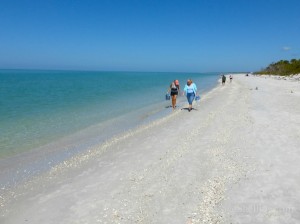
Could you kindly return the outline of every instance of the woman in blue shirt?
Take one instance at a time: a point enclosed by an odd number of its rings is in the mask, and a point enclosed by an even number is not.
[[[197,88],[195,84],[194,84],[190,78],[189,80],[188,78],[187,83],[184,88],[184,91],[183,96],[185,92],[185,94],[186,94],[189,105],[188,111],[190,112],[192,109],[192,103],[195,97],[197,92]]]

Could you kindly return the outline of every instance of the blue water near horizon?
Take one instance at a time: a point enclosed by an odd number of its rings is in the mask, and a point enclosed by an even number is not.
[[[172,80],[179,79],[182,90],[188,77],[193,79],[197,86],[201,95],[216,86],[219,77],[219,73],[187,73],[165,72],[127,72],[69,71],[14,70],[0,70],[0,171],[1,187],[15,185],[47,170],[65,160],[92,147],[97,146],[115,135],[121,134],[140,125],[145,124],[168,115],[172,112],[171,101],[165,101],[165,95]],[[186,98],[178,96],[178,106],[182,107],[186,102]]]
[[[218,73],[209,73],[205,74],[197,73],[176,73],[135,72],[100,72],[78,71],[51,71],[29,70],[0,70],[0,121],[1,125],[0,146],[0,158],[13,155],[36,148],[55,140],[86,128],[92,125],[106,121],[150,105],[164,103],[164,96],[171,81],[178,78],[183,88],[186,78],[192,78],[198,86],[200,93],[205,90],[208,90],[214,86],[218,77]]]

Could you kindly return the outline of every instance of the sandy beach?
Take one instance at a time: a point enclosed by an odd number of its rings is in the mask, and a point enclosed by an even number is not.
[[[170,223],[174,224],[211,223],[300,223],[300,171],[299,167],[300,155],[300,82],[296,80],[280,80],[265,76],[257,76],[234,75],[233,83],[226,82],[225,86],[220,85],[208,93],[202,96],[201,101],[194,104],[195,109],[190,112],[184,109],[178,108],[169,116],[120,135],[101,145],[91,148],[87,153],[78,156],[54,168],[50,172],[36,178],[25,184],[14,189],[1,189],[0,223],[6,224],[29,223],[34,224],[61,223],[68,224],[81,223]]]

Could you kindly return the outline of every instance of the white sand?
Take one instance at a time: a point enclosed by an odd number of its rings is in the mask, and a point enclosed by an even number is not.
[[[211,223],[300,223],[300,171],[299,167],[300,155],[300,82],[261,77],[248,77],[234,76],[233,82],[219,87],[202,97],[201,102],[195,106],[196,110],[189,112],[185,110],[178,110],[169,117],[121,136],[95,149],[91,149],[88,154],[75,158],[56,168],[51,172],[11,192],[1,196],[1,212],[0,223],[65,223]]]

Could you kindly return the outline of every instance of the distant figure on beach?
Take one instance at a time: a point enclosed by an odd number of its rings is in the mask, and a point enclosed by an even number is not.
[[[180,86],[179,87],[179,82],[178,80],[174,80],[170,85],[170,87],[169,91],[172,98],[172,108],[175,109],[176,105],[176,99],[179,92]]]
[[[233,78],[231,74],[229,78],[230,78],[230,83],[231,83]]]
[[[226,80],[226,76],[224,75],[222,75],[222,85],[225,85]]]
[[[185,84],[183,95],[186,94],[189,105],[188,111],[190,112],[192,109],[192,104],[197,92],[197,88],[196,86],[191,79],[188,79],[187,82],[186,86]]]

